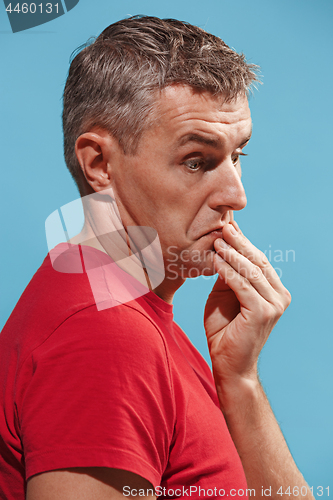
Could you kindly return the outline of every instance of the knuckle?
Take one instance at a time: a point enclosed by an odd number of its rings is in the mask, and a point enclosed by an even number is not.
[[[267,267],[269,265],[269,261],[266,255],[261,251],[260,250],[260,255],[259,253],[261,263],[263,267]]]
[[[240,286],[241,290],[246,292],[249,291],[252,287],[249,281],[245,278],[242,281],[241,279]]]
[[[286,302],[286,306],[287,308],[290,304],[292,299],[290,292],[286,289],[285,288],[284,293]]]
[[[265,305],[262,307],[261,316],[264,322],[269,322],[271,321],[273,316],[272,309],[269,305]]]
[[[283,302],[278,301],[273,304],[271,303],[264,303],[261,309],[261,317],[264,323],[270,323],[274,325],[284,312],[285,309],[282,303]]]
[[[282,316],[285,310],[285,308],[282,302],[279,301],[275,303],[276,316],[278,317]]]
[[[262,277],[262,272],[259,266],[254,265],[251,269],[250,274],[250,279],[257,281],[259,281]]]

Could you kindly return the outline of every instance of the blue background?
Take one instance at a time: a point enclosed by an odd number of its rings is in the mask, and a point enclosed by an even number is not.
[[[61,98],[71,52],[93,35],[97,35],[109,24],[128,15],[143,14],[179,18],[200,26],[224,39],[227,44],[246,54],[248,60],[261,66],[264,83],[250,100],[255,131],[247,152],[250,156],[243,160],[243,178],[248,197],[248,207],[235,218],[247,236],[270,257],[293,297],[291,305],[272,333],[261,355],[260,373],[263,384],[296,462],[310,485],[332,487],[333,449],[332,412],[333,408],[332,319],[333,272],[331,255],[332,239],[331,205],[333,181],[331,152],[332,134],[332,95],[333,3],[328,0],[204,0],[170,1],[158,4],[155,0],[124,0],[118,3],[107,0],[81,0],[73,10],[47,24],[13,35],[3,4],[0,7],[1,118],[0,123],[1,151],[1,304],[0,323],[2,327],[22,292],[47,252],[44,223],[50,213],[79,196],[65,165],[62,153]],[[204,356],[208,357],[202,319],[205,300],[214,281],[200,278],[187,281],[175,298],[175,318]]]

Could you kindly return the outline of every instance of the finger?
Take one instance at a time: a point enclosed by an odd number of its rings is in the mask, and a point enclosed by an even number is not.
[[[237,222],[234,219],[230,222],[236,230],[241,234],[243,234]]]
[[[259,294],[248,280],[236,271],[229,263],[225,261],[216,253],[214,256],[214,264],[219,275],[223,280],[233,291],[242,307],[250,311],[257,311],[263,308],[264,304],[268,305],[267,301]]]
[[[224,241],[221,239],[217,239],[215,248],[217,249],[218,253],[229,265],[236,272],[245,280],[250,283],[255,290],[267,301],[273,305],[280,300],[279,295],[275,289],[271,285],[268,281],[260,268],[238,252]]]
[[[267,279],[274,289],[280,292],[286,290],[281,281],[278,275],[269,261],[266,255],[254,246],[242,233],[235,229],[234,224],[228,224],[223,227],[222,235],[223,233],[223,239],[240,253],[254,264],[260,268]]]

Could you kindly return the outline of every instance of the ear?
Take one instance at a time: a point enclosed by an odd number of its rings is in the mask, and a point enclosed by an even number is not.
[[[114,139],[106,130],[99,129],[95,129],[79,136],[76,141],[75,148],[76,155],[86,180],[94,191],[98,192],[111,187],[112,177],[112,160],[116,160],[118,143]]]

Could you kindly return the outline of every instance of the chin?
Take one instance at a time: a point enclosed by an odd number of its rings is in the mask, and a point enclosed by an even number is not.
[[[203,269],[200,275],[203,276],[212,276],[216,274],[217,272],[217,271],[213,265],[211,268],[207,268],[209,267]]]
[[[216,274],[217,272],[215,268],[213,263],[208,263],[204,266],[194,266],[189,268],[188,271],[188,278],[192,278],[202,276],[212,276]]]
[[[214,265],[214,257],[215,251],[211,250],[206,250],[205,252],[195,253],[193,252],[180,254],[176,262],[169,263],[166,267],[166,275],[168,275],[170,279],[176,279],[181,278],[185,279],[192,278],[196,278],[200,276],[213,276],[216,272]]]

